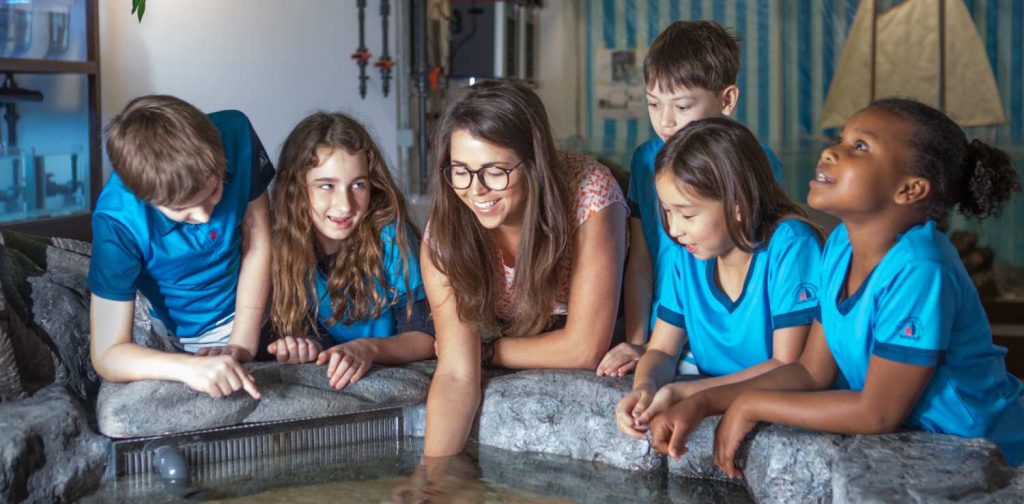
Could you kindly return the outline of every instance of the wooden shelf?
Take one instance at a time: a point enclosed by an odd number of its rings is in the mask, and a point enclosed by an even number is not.
[[[91,212],[79,213],[53,217],[46,217],[0,225],[0,228],[41,236],[71,238],[83,241],[91,242],[92,235],[91,220]]]
[[[98,71],[98,66],[96,62],[54,61],[49,60],[6,58],[0,58],[0,72],[29,73],[62,74],[78,74],[95,75]]]

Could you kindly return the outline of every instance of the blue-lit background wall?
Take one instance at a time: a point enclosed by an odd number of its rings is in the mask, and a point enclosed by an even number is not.
[[[784,185],[791,195],[803,202],[816,159],[829,133],[815,128],[848,31],[854,19],[860,0],[604,0],[582,2],[584,23],[584,131],[594,149],[612,159],[624,161],[635,146],[653,137],[647,118],[607,118],[595,113],[594,76],[599,50],[646,50],[663,28],[675,20],[713,19],[741,37],[740,99],[735,117],[776,150],[785,165]],[[992,66],[1008,120],[1004,125],[969,129],[967,133],[1012,152],[1019,172],[1024,164],[1024,0],[946,0],[963,1],[974,20]],[[1024,264],[1024,198],[1017,195],[1000,218],[989,219],[980,225],[955,217],[952,227],[979,231],[981,242],[995,248],[997,261]],[[900,3],[896,0],[878,0],[879,12]]]

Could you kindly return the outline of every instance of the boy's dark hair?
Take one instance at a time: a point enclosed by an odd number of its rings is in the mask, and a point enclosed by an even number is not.
[[[127,105],[123,111],[112,119],[107,128],[106,147],[112,166],[127,187],[139,198],[154,205],[169,206],[181,205],[193,199],[207,187],[211,176],[219,181],[224,179],[227,162],[219,133],[208,117],[192,105],[175,97],[163,95],[151,95],[136,98]]]
[[[740,64],[739,37],[732,35],[714,21],[677,21],[668,26],[656,39],[650,48],[644,60],[644,77],[648,89],[674,90],[680,87],[692,88],[697,86],[717,93],[736,83]]]
[[[1020,181],[1008,154],[977,139],[968,142],[964,131],[941,111],[914,100],[894,98],[873,101],[869,107],[886,110],[908,121],[913,128],[907,145],[912,152],[911,172],[932,182],[932,194],[926,201],[927,219],[942,220],[955,205],[962,215],[981,219],[993,215],[998,216],[1013,193],[1021,191]]]
[[[754,136],[744,125],[727,118],[708,118],[691,122],[673,136],[657,155],[655,162],[656,174],[671,173],[677,186],[684,187],[701,197],[721,201],[727,213],[726,226],[729,236],[739,249],[749,253],[766,244],[780,221],[785,218],[797,218],[806,222],[822,237],[821,230],[807,219],[806,213],[788,197],[782,187],[774,180],[767,155]],[[732,218],[732,208],[738,209],[740,220]]]

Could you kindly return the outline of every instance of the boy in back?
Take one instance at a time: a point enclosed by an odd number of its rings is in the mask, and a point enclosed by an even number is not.
[[[657,316],[659,287],[666,274],[664,266],[670,262],[662,260],[665,253],[678,253],[661,225],[658,196],[654,184],[654,158],[672,135],[693,121],[710,117],[729,116],[735,111],[739,97],[739,88],[736,83],[740,64],[739,40],[713,21],[677,21],[668,26],[654,41],[644,61],[644,73],[649,116],[656,137],[638,146],[633,154],[627,198],[631,206],[629,253],[624,277],[626,341],[610,350],[597,368],[597,375],[621,376],[631,371],[644,351],[643,346]],[[781,180],[781,164],[771,150],[762,144],[770,162],[775,180]],[[689,373],[697,373],[692,363],[692,356],[688,356],[680,369]]]
[[[107,128],[107,151],[114,169],[97,202],[93,217],[93,254],[87,283],[92,291],[90,333],[92,362],[98,374],[109,381],[174,380],[214,397],[226,396],[240,389],[260,398],[252,377],[241,365],[256,356],[269,289],[270,241],[269,205],[266,189],[275,171],[246,116],[239,111],[224,111],[206,115],[188,103],[170,96],[144,96],[131,101]],[[150,301],[154,331],[181,353],[167,353],[132,343],[135,291],[139,291]]]

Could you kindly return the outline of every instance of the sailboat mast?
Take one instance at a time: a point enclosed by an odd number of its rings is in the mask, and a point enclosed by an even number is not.
[[[946,65],[945,42],[946,31],[945,20],[945,0],[938,0],[938,7],[939,10],[938,17],[939,30],[938,31],[939,57],[937,86],[938,86],[937,108],[941,111],[945,111],[945,69]]]

